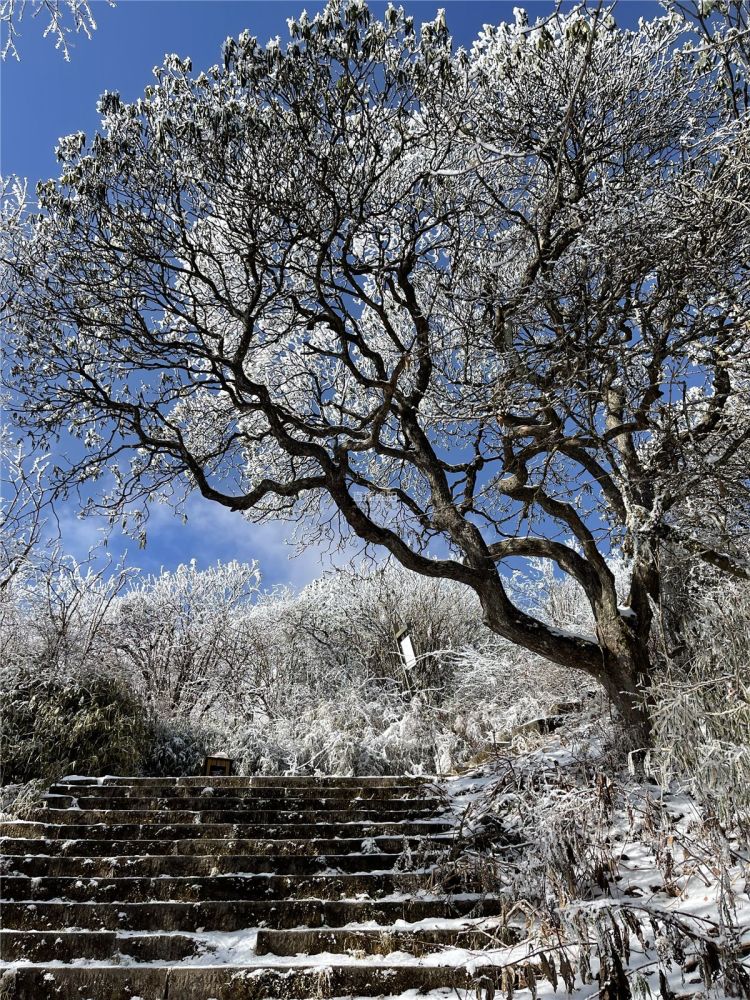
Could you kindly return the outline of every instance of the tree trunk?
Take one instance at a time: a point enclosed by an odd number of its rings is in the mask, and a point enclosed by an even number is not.
[[[651,673],[651,664],[646,643],[621,619],[598,629],[602,655],[601,669],[594,674],[604,687],[621,716],[634,750],[645,750],[651,745],[650,722],[647,708],[648,690]]]
[[[646,749],[650,744],[650,726],[647,708],[647,692],[652,671],[647,642],[640,633],[648,630],[648,622],[640,622],[637,616],[630,621],[620,613],[614,589],[607,595],[591,602],[596,622],[596,638],[570,635],[528,617],[513,607],[511,615],[507,613],[507,599],[500,589],[502,600],[498,600],[498,590],[493,579],[490,586],[478,592],[484,613],[484,622],[492,631],[513,643],[562,666],[587,673],[603,686],[621,716],[628,735],[629,749]]]

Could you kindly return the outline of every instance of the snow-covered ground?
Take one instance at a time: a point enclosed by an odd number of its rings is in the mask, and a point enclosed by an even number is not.
[[[508,748],[496,761],[445,782],[447,802],[467,843],[461,863],[492,881],[495,892],[507,892],[526,933],[522,943],[491,953],[491,962],[523,970],[534,964],[530,988],[516,990],[520,997],[565,990],[563,967],[571,993],[581,998],[606,992],[604,982],[609,979],[618,996],[646,997],[659,994],[665,1000],[708,992],[712,995],[750,996],[750,848],[746,828],[722,830],[708,804],[701,805],[676,785],[663,789],[628,765],[613,749],[613,734],[591,724],[591,719],[572,719],[554,735],[532,735]],[[602,984],[597,980],[603,960],[606,966]]]

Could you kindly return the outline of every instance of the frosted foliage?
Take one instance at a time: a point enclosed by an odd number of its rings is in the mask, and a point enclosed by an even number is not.
[[[685,630],[686,651],[682,657],[668,660],[653,684],[654,749],[649,758],[650,769],[665,783],[674,778],[687,781],[692,790],[729,826],[740,816],[748,823],[750,808],[750,586],[735,581],[706,587],[691,598]]]
[[[748,12],[745,0],[666,0],[665,6],[673,16],[690,29],[691,35],[681,48],[685,56],[692,61],[705,74],[717,71],[719,84],[730,112],[738,115],[747,111],[750,106],[750,39],[748,31]]]
[[[247,773],[446,773],[512,741],[533,722],[595,705],[593,690],[581,673],[558,667],[498,637],[483,623],[480,604],[469,589],[455,582],[425,578],[395,564],[358,566],[326,575],[298,593],[283,589],[262,593],[257,565],[232,562],[201,569],[194,562],[156,576],[138,577],[120,568],[106,574],[60,556],[26,564],[0,592],[0,649],[3,686],[11,705],[23,707],[44,684],[69,692],[116,691],[149,722],[149,745],[138,749],[147,768],[157,773],[190,772],[205,751],[222,745]],[[681,565],[686,591],[676,599],[681,614],[679,627],[665,623],[673,647],[654,676],[650,696],[653,741],[646,766],[665,784],[687,781],[727,825],[750,814],[748,741],[750,593],[746,584],[721,585],[692,578]],[[591,629],[592,619],[582,591],[538,563],[533,587],[524,575],[515,596],[521,606],[556,630]],[[405,627],[413,641],[417,663],[408,668],[399,653],[397,635]],[[614,560],[609,567],[620,588],[628,588],[628,567]],[[16,757],[25,761],[21,726]]]
[[[199,722],[209,712],[227,711],[240,680],[248,670],[248,651],[244,627],[245,609],[257,591],[260,578],[257,566],[234,561],[199,570],[194,561],[175,570],[139,580],[117,604],[111,641],[118,664],[156,716]]]
[[[534,609],[540,618],[553,627],[573,632],[590,633],[595,629],[595,620],[584,591],[573,577],[559,575],[550,561],[530,560],[524,572],[516,572],[512,575],[509,587],[521,606]],[[632,565],[621,557],[610,557],[607,563],[613,577],[616,594],[621,603],[617,606],[621,617],[628,617],[629,611],[626,603],[630,586]]]
[[[5,688],[20,703],[45,678],[74,690],[110,678],[126,683],[150,724],[151,745],[143,750],[145,765],[158,773],[192,768],[203,750],[220,744],[235,756],[248,773],[391,773],[447,771],[510,735],[514,727],[553,711],[560,700],[577,696],[578,674],[550,666],[501,640],[483,625],[478,600],[461,584],[421,577],[395,565],[355,568],[326,575],[297,594],[284,590],[260,593],[257,566],[232,562],[201,569],[193,563],[155,576],[139,577],[121,570],[108,577],[61,557],[55,563],[31,564],[0,595],[0,640]],[[405,626],[413,640],[417,661],[408,669],[398,651],[397,632]]]
[[[313,771],[343,773],[386,773],[434,767],[434,731],[446,725],[439,712],[450,682],[449,650],[463,645],[482,628],[478,604],[467,589],[447,581],[427,580],[396,566],[340,571],[312,583],[298,595],[282,590],[264,596],[246,615],[243,627],[250,652],[247,679],[236,702],[245,715],[236,721],[243,733],[236,750],[247,769],[276,773],[286,771]],[[396,631],[407,626],[419,654],[415,667],[407,671],[398,651]]]
[[[17,44],[23,22],[28,22],[38,17],[44,25],[44,37],[50,36],[55,44],[55,48],[61,51],[66,61],[70,59],[70,35],[80,33],[90,40],[97,27],[92,10],[93,4],[86,0],[0,0],[0,22],[5,38],[0,55],[4,59],[9,55],[19,60]],[[113,0],[107,0],[110,6],[114,6]]]
[[[449,752],[442,752],[436,743],[436,737],[450,752],[458,741],[448,733],[436,731],[436,715],[425,710],[423,702],[418,698],[408,701],[373,687],[369,698],[361,690],[344,691],[334,700],[314,704],[296,717],[284,716],[247,730],[233,745],[233,751],[247,773],[310,773],[351,775],[370,774],[431,773],[455,762]]]
[[[452,657],[453,687],[444,707],[457,747],[476,754],[507,740],[514,730],[540,718],[556,715],[560,706],[577,700],[587,692],[580,676],[563,668],[552,667],[542,660],[507,644],[501,646],[491,642],[485,645],[472,646],[458,652]]]

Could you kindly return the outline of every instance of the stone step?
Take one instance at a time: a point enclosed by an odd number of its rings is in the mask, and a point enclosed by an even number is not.
[[[256,955],[288,956],[321,954],[386,955],[395,952],[408,953],[418,957],[451,947],[478,951],[515,944],[521,938],[521,931],[488,918],[473,925],[435,928],[409,928],[261,930],[257,932]],[[36,962],[104,961],[123,960],[169,963],[200,955],[210,954],[217,941],[205,935],[185,934],[119,934],[113,931],[18,931],[0,930],[0,960],[7,962],[25,961]]]
[[[474,988],[479,981],[500,983],[500,969],[490,966],[468,970],[446,966],[428,966],[416,964],[356,963],[347,962],[316,967],[301,963],[259,966],[151,967],[114,966],[92,967],[23,966],[5,973],[0,989],[4,986],[14,1000],[132,1000],[163,1000],[168,996],[177,1000],[261,1000],[265,998],[322,998],[393,995],[408,990],[420,992],[445,987],[457,990]]]
[[[406,831],[399,836],[388,836],[293,839],[268,839],[235,837],[175,839],[112,839],[101,835],[113,832],[101,827],[89,828],[101,836],[95,837],[61,839],[47,839],[36,837],[12,837],[0,838],[0,854],[7,856],[81,856],[114,858],[137,855],[210,855],[319,856],[370,853],[400,853],[406,849],[414,852],[429,851],[448,847],[454,842],[451,833],[424,836],[407,835]],[[367,842],[367,849],[363,851],[363,842]]]
[[[399,823],[411,820],[429,820],[433,818],[433,811],[426,809],[416,809],[392,811],[386,808],[312,811],[279,811],[248,810],[236,811],[205,808],[196,810],[171,810],[167,808],[148,810],[87,810],[71,808],[42,808],[30,812],[28,818],[32,821],[59,825],[136,824],[179,825],[210,824],[282,825],[341,824],[378,822]]]
[[[100,799],[162,798],[173,799],[202,797],[206,788],[212,798],[285,799],[335,799],[348,801],[411,801],[415,799],[429,798],[433,788],[429,785],[354,787],[286,786],[219,786],[208,783],[188,786],[163,783],[149,786],[137,785],[77,785],[58,783],[51,787],[48,794]]]
[[[400,864],[403,868],[404,856],[398,853],[382,854],[331,854],[327,856],[215,855],[173,855],[102,857],[28,855],[23,857],[6,856],[0,860],[0,874],[9,875],[90,878],[179,876],[208,876],[239,872],[252,874],[275,873],[281,875],[304,875],[345,872],[388,871]]]
[[[505,898],[466,893],[453,896],[367,900],[346,900],[294,899],[253,901],[244,899],[220,901],[141,903],[55,902],[1,902],[0,907],[3,928],[10,930],[52,930],[75,928],[99,930],[170,931],[189,932],[199,930],[235,931],[251,927],[291,928],[296,927],[338,927],[351,923],[370,921],[387,925],[397,920],[414,921],[437,918],[468,916],[498,916],[506,904]]]
[[[494,929],[507,904],[503,897],[466,892],[449,897],[432,891],[433,865],[453,842],[451,821],[439,816],[443,801],[429,780],[397,778],[327,778],[297,777],[141,779],[129,778],[67,778],[51,788],[42,807],[27,820],[0,823],[4,899],[0,906],[0,957],[16,964],[3,973],[0,996],[21,1000],[238,1000],[382,996],[403,992],[471,988],[476,976],[433,954],[451,946],[474,950],[508,943],[508,932]],[[299,952],[332,957],[299,959]],[[384,956],[399,951],[396,961]]]
[[[344,838],[361,840],[381,836],[426,836],[447,831],[452,826],[451,822],[440,820],[404,820],[390,823],[366,822],[298,824],[243,824],[239,823],[147,824],[54,824],[19,820],[0,822],[0,837],[39,839],[98,839],[105,836],[121,840],[150,840],[223,839],[232,837],[248,840],[286,840],[311,838],[326,839]]]
[[[162,876],[154,878],[129,877],[97,878],[9,876],[2,879],[3,898],[10,901],[46,901],[59,899],[78,902],[141,902],[247,900],[316,899],[335,900],[364,896],[375,899],[396,893],[414,894],[422,890],[429,890],[431,880],[428,874],[399,873],[386,875],[365,873],[336,875],[276,875],[234,874],[203,877],[180,877]]]
[[[113,795],[107,796],[80,796],[50,793],[42,797],[47,808],[93,810],[99,809],[118,810],[148,810],[161,809],[192,810],[217,809],[226,811],[234,810],[295,811],[339,811],[350,808],[363,809],[383,809],[394,813],[399,812],[410,813],[416,810],[438,810],[445,804],[438,797],[418,796],[376,799],[371,796],[362,797],[297,795],[271,797],[262,795],[239,796],[218,793],[194,795],[134,796]],[[235,791],[229,789],[222,792]]]
[[[339,788],[354,789],[402,787],[420,789],[434,779],[425,777],[389,776],[366,776],[352,777],[330,776],[290,776],[257,775],[253,776],[185,776],[173,778],[119,776],[106,776],[101,778],[78,776],[66,776],[57,784],[67,784],[74,787],[131,786],[211,786],[215,788],[265,788],[269,787],[292,788],[308,787],[318,789]]]
[[[167,934],[154,933],[133,935],[122,935],[109,931],[23,931],[1,930],[0,935],[0,960],[8,962],[25,961],[36,962],[70,962],[79,960],[109,961],[123,959],[134,961],[171,963],[183,960],[206,951],[200,939],[193,935]]]
[[[479,925],[433,928],[309,929],[274,930],[262,929],[258,931],[256,950],[257,955],[293,956],[325,953],[340,954],[348,953],[374,955],[386,955],[395,952],[404,952],[418,957],[450,948],[470,949],[478,951],[489,948],[499,948],[516,943],[521,937],[521,930],[488,920]]]

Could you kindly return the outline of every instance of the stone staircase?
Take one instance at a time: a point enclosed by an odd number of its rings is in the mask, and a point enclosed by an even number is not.
[[[494,982],[498,970],[475,959],[469,972],[457,949],[483,949],[503,908],[501,898],[473,893],[446,894],[433,884],[432,862],[451,842],[451,823],[440,815],[441,801],[429,784],[416,778],[256,777],[151,779],[150,778],[69,778],[51,788],[41,809],[28,820],[0,823],[2,870],[0,997],[27,1000],[244,1000],[279,998],[395,996],[408,990],[436,991],[434,995],[455,997],[480,981]]]

